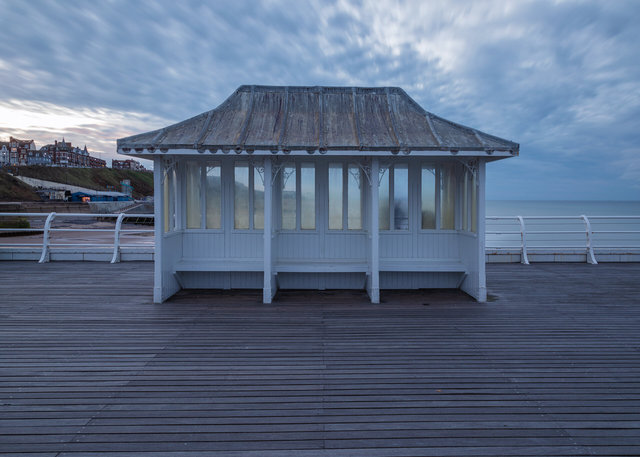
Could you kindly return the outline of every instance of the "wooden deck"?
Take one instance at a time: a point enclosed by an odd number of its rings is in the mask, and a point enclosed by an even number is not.
[[[583,264],[488,265],[490,303],[478,304],[459,292],[383,293],[381,305],[371,305],[365,292],[279,292],[274,305],[260,305],[261,291],[228,293],[182,293],[164,305],[151,304],[152,264],[0,262],[0,454],[27,456],[227,456],[282,457],[348,456],[352,457],[419,456],[640,455],[640,264]]]

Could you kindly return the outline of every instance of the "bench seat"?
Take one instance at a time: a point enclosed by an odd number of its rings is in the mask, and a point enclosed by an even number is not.
[[[280,259],[274,263],[273,273],[366,273],[370,270],[366,261],[349,259]],[[175,272],[264,272],[263,258],[227,258],[225,259],[212,259],[182,260],[175,265]],[[463,273],[467,272],[467,267],[461,262],[454,259],[396,259],[389,258],[380,260],[380,272],[448,272]]]

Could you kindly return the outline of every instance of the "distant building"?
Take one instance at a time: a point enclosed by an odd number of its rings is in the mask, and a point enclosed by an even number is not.
[[[32,153],[36,151],[36,146],[34,140],[20,140],[10,136],[9,147],[9,165],[27,165],[30,151]]]
[[[54,144],[48,144],[39,150],[45,152],[51,157],[51,165],[58,167],[87,168],[102,168],[106,167],[106,161],[92,156],[88,153],[86,144],[83,149],[72,146],[71,142],[66,142],[63,138],[60,142],[56,140]]]
[[[89,164],[90,168],[105,168],[107,164],[105,160],[91,156],[89,156]]]
[[[10,143],[8,142],[0,142],[0,167],[6,166],[9,165]]]
[[[107,164],[105,160],[90,155],[86,145],[82,148],[72,146],[71,142],[66,142],[63,137],[62,141],[56,141],[52,144],[46,145],[39,149],[36,146],[34,140],[20,140],[10,136],[10,142],[0,142],[0,167],[10,165],[14,166],[33,165],[64,167],[87,168],[105,168]]]
[[[135,171],[147,171],[145,167],[139,162],[131,159],[121,160],[112,159],[112,169],[134,170]]]

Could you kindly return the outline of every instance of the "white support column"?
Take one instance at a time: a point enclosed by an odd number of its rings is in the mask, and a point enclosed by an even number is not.
[[[487,298],[486,279],[486,228],[486,207],[485,194],[486,172],[486,162],[479,159],[477,173],[477,212],[478,268],[478,302],[486,302]]]
[[[164,172],[161,158],[157,156],[154,160],[154,232],[155,239],[154,258],[154,280],[153,299],[154,303],[161,303],[163,286],[162,281],[162,260],[164,220],[164,189],[162,181],[163,172]]]
[[[371,221],[370,225],[371,239],[371,259],[369,280],[367,286],[367,290],[372,303],[380,303],[379,274],[379,173],[380,167],[378,158],[373,158],[371,167],[370,186],[371,192],[370,201],[371,205],[370,212]]]
[[[186,190],[185,168],[183,163],[178,163],[174,166],[175,174],[174,184],[175,190],[175,227],[177,231],[181,231],[185,228],[186,204],[186,198],[185,200]]]
[[[272,166],[272,161],[271,157],[265,157],[264,164],[264,243],[263,251],[264,267],[263,303],[267,304],[271,303],[276,291],[275,282],[275,278],[272,271],[273,267],[272,256],[272,237],[273,231],[272,227],[273,205]]]

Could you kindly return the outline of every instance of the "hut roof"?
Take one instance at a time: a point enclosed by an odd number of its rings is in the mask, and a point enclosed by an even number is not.
[[[449,121],[426,111],[400,88],[394,87],[363,88],[355,87],[244,86],[240,87],[217,108],[168,127],[118,140],[118,149],[124,151],[147,149],[154,150],[184,149],[222,151],[234,150],[238,152],[261,150],[276,152],[285,152],[297,150],[316,151],[338,150],[379,151],[500,151],[518,154],[519,144]]]

